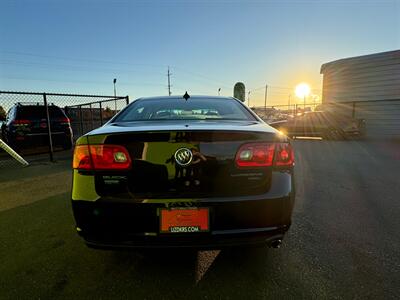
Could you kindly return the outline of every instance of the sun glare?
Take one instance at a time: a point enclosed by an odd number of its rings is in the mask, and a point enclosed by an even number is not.
[[[306,83],[301,83],[296,86],[295,91],[296,96],[300,98],[304,98],[308,96],[309,95],[311,90],[309,85]]]

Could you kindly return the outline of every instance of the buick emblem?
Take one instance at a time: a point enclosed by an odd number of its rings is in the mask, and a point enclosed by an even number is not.
[[[180,148],[175,152],[174,157],[177,164],[181,166],[187,166],[191,163],[193,158],[193,154],[191,150],[187,148]]]

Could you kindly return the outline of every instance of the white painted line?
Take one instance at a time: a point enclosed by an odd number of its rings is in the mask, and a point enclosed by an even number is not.
[[[0,138],[0,147],[6,151],[11,156],[20,163],[25,166],[27,166],[30,164],[25,160],[16,152],[9,146],[3,141]]]

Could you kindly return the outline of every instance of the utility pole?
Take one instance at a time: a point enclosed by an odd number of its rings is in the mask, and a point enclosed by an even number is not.
[[[266,110],[267,96],[267,92],[268,86],[266,83],[265,90],[265,94],[264,109],[264,110],[266,114]]]
[[[167,74],[168,78],[168,95],[171,96],[171,88],[170,81],[170,77],[172,74],[170,72],[169,67],[168,65],[168,70]]]
[[[113,80],[114,89],[114,93],[115,109],[115,115],[117,112],[117,107],[116,92],[116,84],[117,80],[115,77]]]
[[[250,91],[248,91],[248,106],[250,109]]]

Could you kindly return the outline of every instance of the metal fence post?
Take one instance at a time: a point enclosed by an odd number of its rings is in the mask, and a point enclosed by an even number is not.
[[[79,105],[79,109],[80,123],[80,135],[83,135],[83,120],[82,111],[82,107],[83,106]]]
[[[43,98],[44,104],[46,111],[46,117],[48,133],[49,151],[50,161],[53,162],[54,162],[53,151],[53,146],[52,139],[50,119],[48,106],[46,93],[43,93]]]
[[[102,110],[102,103],[103,102],[99,101],[99,112],[100,116],[99,114],[100,118],[100,122],[101,126],[103,125],[103,121]]]
[[[90,110],[91,122],[91,129],[89,130],[93,130],[94,126],[93,121],[93,116],[92,105],[90,102],[89,106]]]

